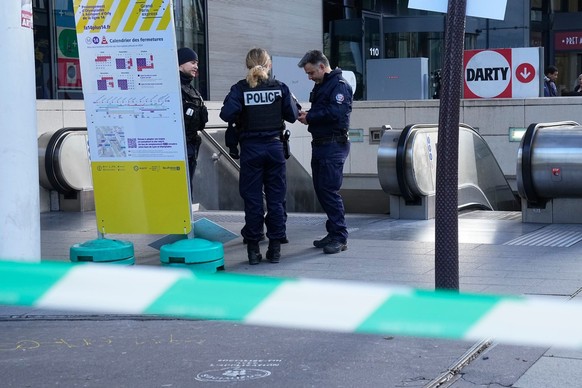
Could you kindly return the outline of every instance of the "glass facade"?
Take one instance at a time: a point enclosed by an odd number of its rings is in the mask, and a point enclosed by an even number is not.
[[[366,99],[365,79],[366,63],[369,59],[424,57],[429,58],[429,72],[434,72],[441,68],[446,15],[427,11],[408,9],[408,0],[328,0],[323,3],[324,50],[333,65],[355,72],[358,80],[356,99]],[[544,47],[544,63],[559,66],[561,79],[559,87],[564,90],[571,90],[570,80],[574,80],[582,70],[582,26],[579,21],[582,16],[582,0],[532,0],[520,2],[508,0],[504,21],[468,17],[466,21],[465,49],[474,49],[528,47]],[[556,41],[560,36],[558,30],[570,31],[572,36],[580,36],[580,45],[571,45],[568,49],[556,46]],[[430,94],[434,96],[434,85],[430,84]]]
[[[35,59],[36,93],[37,99],[82,99],[82,76],[80,70],[73,6],[73,0],[33,0],[34,43]],[[174,9],[177,43],[178,47],[186,46],[192,48],[198,53],[201,72],[196,81],[198,89],[205,98],[208,94],[208,75],[203,70],[207,68],[206,25],[206,0],[174,0]]]
[[[324,50],[333,67],[337,66],[355,72],[357,81],[355,100],[366,100],[366,62],[372,59],[429,57],[429,72],[436,72],[441,66],[444,43],[445,15],[425,11],[408,9],[408,0],[393,0],[335,1],[331,0],[324,2]],[[467,30],[465,46],[472,49],[475,45],[477,33]],[[468,18],[467,24],[475,30],[476,26],[474,18]],[[434,87],[431,83],[429,87],[429,95],[434,95]]]
[[[535,22],[532,15],[532,27],[541,25],[541,38],[546,48],[546,63],[556,65],[560,71],[557,81],[559,92],[572,91],[575,85],[575,80],[582,71],[582,25],[579,20],[582,16],[582,0],[532,0],[532,13],[537,13]]]
[[[206,28],[206,22],[207,18],[206,11],[206,0],[174,0],[174,14],[176,30],[176,35],[177,47],[190,47],[198,54],[200,75],[194,80],[195,86],[206,100],[208,96],[208,73],[204,70],[208,68]]]
[[[355,99],[366,100],[366,61],[375,59],[424,57],[429,58],[429,72],[435,72],[441,68],[446,15],[427,11],[408,9],[408,0],[327,0],[322,2],[323,16],[323,48],[333,67],[337,66],[355,72],[357,83]],[[501,21],[467,17],[466,24],[465,48],[472,49],[526,47],[545,47],[544,63],[557,65],[560,72],[559,89],[570,90],[573,86],[572,82],[582,71],[582,0],[527,0],[523,2],[508,0],[505,19]],[[82,76],[80,72],[73,12],[72,0],[33,0],[37,99],[82,99]],[[209,95],[207,18],[207,0],[174,0],[177,47],[192,47],[199,54],[200,74],[196,81],[197,87],[205,98]],[[574,44],[564,45],[561,39],[568,39]],[[429,96],[434,95],[434,86],[430,84]]]
[[[33,7],[34,35],[36,94],[37,99],[51,99],[56,98],[56,87],[55,78],[52,73],[56,71],[56,64],[53,59],[53,55],[56,44],[53,43],[52,18],[49,18],[49,0],[33,0]]]

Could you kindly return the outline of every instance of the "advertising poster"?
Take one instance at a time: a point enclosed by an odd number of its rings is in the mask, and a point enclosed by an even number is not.
[[[80,90],[82,85],[81,80],[79,55],[77,39],[75,27],[75,21],[72,3],[68,1],[60,1],[55,4],[54,12],[56,29],[57,48],[57,86],[61,89],[75,89]]]
[[[541,65],[543,56],[542,48],[514,48],[479,50],[464,50],[464,98],[524,98],[540,96],[542,75]]]
[[[33,28],[33,19],[32,4],[32,0],[21,0],[21,26],[27,28]]]
[[[188,234],[191,228],[191,206],[187,172],[182,110],[172,6],[171,0],[74,0],[77,39],[79,48],[94,189],[98,228],[101,233],[167,234]]]

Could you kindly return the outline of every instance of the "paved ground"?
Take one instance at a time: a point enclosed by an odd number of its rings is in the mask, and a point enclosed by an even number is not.
[[[494,341],[481,343],[402,337],[344,334],[247,326],[224,322],[150,318],[132,316],[86,315],[0,306],[0,373],[3,387],[177,387],[231,385],[254,387],[533,387],[579,387],[582,380],[582,352],[561,349],[502,345]],[[382,215],[349,215],[350,238],[348,251],[335,255],[325,255],[311,245],[312,240],[323,236],[325,217],[320,214],[290,214],[288,222],[289,244],[283,245],[281,264],[247,265],[245,249],[240,237],[224,245],[226,271],[271,276],[341,279],[386,283],[434,290],[434,221],[394,220]],[[462,292],[545,295],[552,298],[570,299],[578,296],[582,283],[582,225],[522,224],[520,213],[504,212],[469,212],[459,216],[460,283]],[[41,214],[43,259],[69,261],[69,246],[96,238],[95,213],[55,213]],[[134,242],[136,265],[160,265],[159,252],[147,245],[163,236],[143,235],[106,236]],[[239,212],[196,212],[195,218],[207,217],[238,234],[243,224],[243,214]]]

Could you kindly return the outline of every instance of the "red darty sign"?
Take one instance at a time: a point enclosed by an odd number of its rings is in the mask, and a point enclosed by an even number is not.
[[[464,98],[517,98],[540,97],[541,83],[543,75],[540,70],[541,56],[541,48],[515,48],[511,49],[471,50],[464,51]]]

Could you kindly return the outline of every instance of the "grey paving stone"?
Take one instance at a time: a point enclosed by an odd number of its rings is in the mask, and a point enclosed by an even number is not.
[[[421,387],[445,371],[473,345],[462,342],[416,338],[395,338],[388,336],[367,336],[243,326],[231,323],[172,320],[145,320],[134,317],[85,317],[65,312],[53,312],[0,306],[0,373],[3,377],[3,386],[138,386],[147,386],[207,384],[194,379],[199,373],[223,367],[231,360],[248,360],[250,369],[261,369],[258,365],[269,359],[277,360],[263,368],[271,375],[246,383],[253,386],[334,387],[374,386],[393,387]],[[240,237],[224,245],[226,272],[254,275],[359,281],[434,290],[435,281],[435,220],[393,220],[384,215],[348,215],[349,250],[335,255],[327,255],[312,247],[312,241],[325,235],[325,214],[289,214],[287,233],[290,243],[282,246],[281,264],[247,265],[246,249]],[[521,223],[521,218],[496,212],[462,213],[459,219],[459,259],[460,291],[504,295],[553,295],[558,298],[579,300],[582,283],[582,242],[563,248],[503,244],[518,237],[541,231],[549,225]],[[464,368],[453,387],[570,387],[579,383],[582,358],[579,352],[561,349],[532,348],[497,345]],[[68,261],[71,245],[97,238],[95,213],[56,213],[41,214],[41,250],[43,259]],[[160,266],[159,252],[147,245],[164,235],[132,235],[106,236],[134,242],[136,265]],[[243,212],[196,212],[193,219],[208,218],[238,234],[244,223]],[[27,347],[28,341],[36,341],[42,344],[39,352]],[[23,367],[30,373],[23,380]],[[111,347],[101,342],[112,339]],[[263,253],[267,246],[265,242],[260,245]],[[67,348],[71,341],[77,347]],[[85,346],[85,339],[94,341]]]

